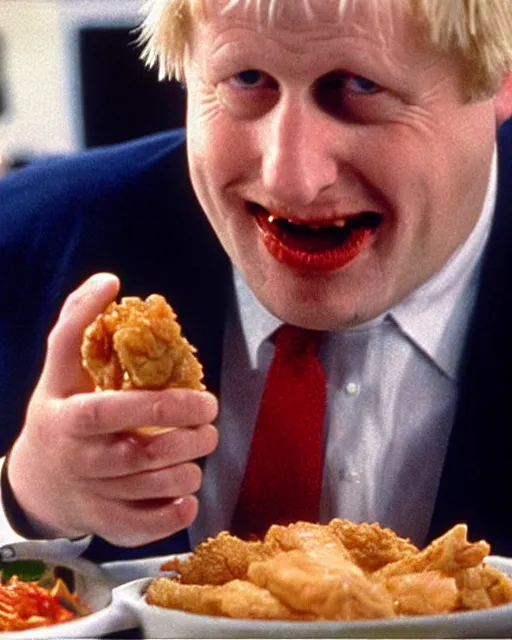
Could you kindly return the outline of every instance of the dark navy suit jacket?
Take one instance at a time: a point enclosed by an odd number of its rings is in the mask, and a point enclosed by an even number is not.
[[[226,304],[232,290],[231,267],[195,197],[188,178],[183,130],[156,135],[118,146],[96,149],[73,157],[37,162],[0,180],[0,441],[0,453],[7,451],[23,423],[25,407],[42,368],[46,338],[66,295],[92,273],[105,269],[120,275],[123,294],[144,296],[154,292],[163,293],[175,307],[190,341],[197,346],[205,369],[206,384],[215,394],[219,391],[222,345]],[[499,188],[497,212],[485,258],[479,294],[462,360],[460,397],[431,526],[431,538],[458,522],[468,522],[472,539],[484,537],[493,544],[493,552],[512,555],[512,509],[508,492],[512,487],[512,425],[509,421],[512,392],[512,217],[511,191],[512,173],[512,127],[505,125],[501,129],[499,153]],[[189,548],[186,531],[165,540],[135,550],[114,548],[97,537],[85,555],[96,560],[182,552]]]

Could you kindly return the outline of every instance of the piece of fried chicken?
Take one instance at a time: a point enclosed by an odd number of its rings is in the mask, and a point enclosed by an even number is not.
[[[183,584],[209,585],[218,585],[226,583],[234,579],[245,579],[247,575],[247,570],[251,562],[269,557],[269,552],[261,541],[254,541],[248,542],[230,534],[226,531],[222,531],[216,537],[207,539],[196,546],[194,553],[184,558],[172,558],[161,566],[161,570],[166,571],[174,571],[178,573]]]
[[[341,542],[348,551],[354,562],[365,571],[373,572],[387,564],[406,558],[418,553],[419,549],[408,539],[401,537],[391,529],[382,527],[377,523],[355,523],[346,519],[334,518],[328,523],[327,527]]]
[[[216,585],[223,584],[234,579],[247,579],[247,572],[251,562],[264,560],[284,551],[297,550],[311,550],[321,547],[333,547],[349,559],[349,555],[339,538],[325,526],[307,522],[299,521],[288,526],[274,525],[270,527],[262,541],[245,541],[225,531],[220,532],[216,537],[209,538],[197,545],[193,554],[183,558],[172,558],[160,568],[165,571],[175,571],[180,575],[182,584]]]
[[[198,614],[236,618],[288,620],[309,620],[313,617],[309,614],[295,611],[282,602],[268,591],[249,582],[238,580],[234,580],[222,585],[185,585],[174,579],[165,577],[155,579],[150,584],[145,595],[147,603],[163,607],[179,609],[185,611]]]
[[[391,576],[403,575],[423,571],[438,571],[448,576],[453,576],[462,569],[477,566],[486,558],[490,551],[490,547],[488,543],[482,540],[475,543],[469,542],[467,538],[468,527],[463,524],[458,524],[417,553],[405,557],[382,567],[373,574],[376,579],[387,578]]]
[[[455,578],[445,576],[438,571],[423,571],[423,572],[392,576],[381,582],[393,598],[395,614],[400,615],[436,615],[449,613],[457,609],[459,605],[459,592]]]
[[[351,620],[385,618],[394,616],[393,598],[383,585],[373,581],[338,549],[332,547],[318,548],[309,551],[295,550],[281,553],[267,560],[253,563],[249,566],[248,573],[249,580],[258,586],[266,589],[281,601],[294,610],[313,613],[317,619],[334,620]]]
[[[181,387],[204,390],[202,366],[194,355],[196,350],[183,336],[175,313],[162,295],[154,294],[143,300],[136,297],[123,297],[119,303],[114,302],[86,329],[81,347],[82,363],[91,376],[97,390],[116,389],[160,389],[172,387]]]
[[[495,606],[512,602],[512,580],[506,575],[490,565],[483,563],[476,566],[460,570],[454,574],[459,593],[459,608],[465,610],[473,610],[486,609]]]
[[[283,551],[290,551],[294,550],[311,551],[320,548],[330,548],[334,549],[341,555],[347,559],[350,559],[350,555],[340,538],[331,530],[329,526],[303,521],[297,521],[286,526],[280,525],[274,525],[270,526],[263,539],[263,546],[267,553],[267,557],[272,557]]]

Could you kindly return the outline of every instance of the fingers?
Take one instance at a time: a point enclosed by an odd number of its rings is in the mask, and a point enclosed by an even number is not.
[[[93,505],[94,513],[92,518],[95,523],[94,531],[99,535],[112,544],[124,547],[136,547],[160,539],[164,538],[190,526],[196,518],[198,511],[198,502],[196,496],[188,495],[175,500],[125,501],[127,502],[96,500]]]
[[[209,454],[215,449],[218,439],[217,430],[209,424],[194,428],[178,428],[156,437],[140,437],[125,433],[82,439],[64,438],[47,447],[42,440],[38,443],[22,435],[12,448],[9,469],[9,479],[20,505],[43,537],[76,537],[92,532],[124,545],[141,544],[169,535],[191,523],[197,511],[197,500],[190,501],[191,495],[198,490],[201,482],[201,471],[193,460]],[[184,498],[184,507],[179,507],[176,498]]]
[[[112,478],[106,481],[93,479],[91,483],[91,491],[100,497],[112,500],[132,501],[166,499],[171,499],[192,494],[198,491],[201,485],[202,473],[200,468],[197,464],[190,462],[143,473],[131,474],[126,476]]]
[[[84,330],[116,297],[119,291],[120,284],[118,279],[115,275],[107,273],[98,273],[88,279],[66,299],[56,324],[49,336],[46,360],[41,382],[42,386],[49,395],[55,397],[63,397],[81,390],[90,390],[91,384],[81,365],[80,348]]]
[[[75,437],[93,437],[98,435],[123,431],[129,428],[148,426],[175,427],[188,427],[214,422],[218,411],[218,401],[212,393],[178,388],[157,391],[128,390],[124,391],[107,391],[94,393],[78,394],[54,405],[54,409],[58,414],[59,420],[70,425]]]
[[[194,428],[181,428],[153,437],[141,437],[129,434],[121,434],[108,443],[103,439],[77,442],[76,451],[71,451],[69,457],[75,467],[75,473],[81,481],[96,479],[111,479],[117,477],[127,477],[134,474],[165,468],[201,458],[213,452],[218,444],[218,431],[210,424]],[[66,473],[70,473],[74,470],[66,468]]]

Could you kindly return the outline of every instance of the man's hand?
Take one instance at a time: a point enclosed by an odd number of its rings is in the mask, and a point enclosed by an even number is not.
[[[196,517],[198,504],[194,494],[201,485],[201,470],[194,460],[212,452],[217,444],[217,432],[211,423],[218,413],[217,399],[210,393],[184,389],[93,392],[93,384],[81,366],[80,346],[84,329],[117,295],[120,284],[114,275],[96,273],[67,298],[57,322],[49,337],[46,360],[41,377],[29,404],[25,425],[11,452],[8,472],[9,480],[17,500],[42,537],[74,537],[94,533],[117,545],[138,546],[167,536],[190,525]],[[157,435],[136,435],[129,428],[149,425],[174,428]]]

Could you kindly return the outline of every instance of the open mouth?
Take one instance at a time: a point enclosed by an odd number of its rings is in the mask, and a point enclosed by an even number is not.
[[[254,203],[248,203],[248,211],[256,217],[257,224],[262,232],[265,246],[276,259],[293,267],[325,271],[339,268],[351,262],[361,251],[381,223],[383,217],[376,212],[370,211],[333,220],[305,223],[274,214]]]

